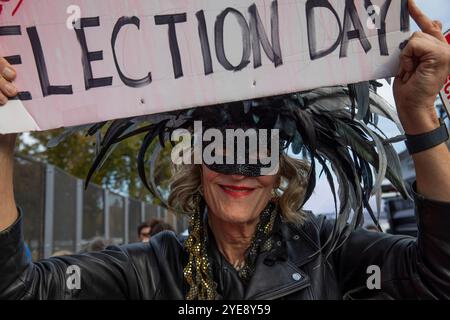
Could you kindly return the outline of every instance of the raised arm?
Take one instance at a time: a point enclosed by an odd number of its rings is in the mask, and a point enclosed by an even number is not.
[[[16,135],[0,135],[0,232],[6,229],[16,221],[18,216],[13,191],[13,158]],[[8,102],[8,97],[12,97],[17,94],[17,90],[11,82],[15,79],[16,74],[14,70],[5,59],[0,58],[0,108]]]
[[[335,253],[334,257],[343,291],[348,298],[436,299],[450,299],[450,154],[446,145],[443,143],[435,147],[413,155],[416,170],[417,182],[414,194],[418,221],[418,239],[406,236],[394,236],[382,233],[370,232],[361,229],[351,233],[347,242]],[[418,8],[412,0],[409,5],[411,15],[423,31],[414,34],[402,52],[400,74],[396,77],[394,91],[399,115],[407,135],[420,135],[434,130],[440,126],[439,120],[434,106],[435,100],[450,71],[450,49],[442,35],[441,24],[426,17]],[[373,290],[366,284],[369,277],[367,270],[372,267],[380,267],[380,290]],[[331,232],[330,224],[325,224],[325,236]]]
[[[22,228],[22,219],[18,212],[14,198],[13,189],[13,158],[15,146],[16,135],[0,135],[0,300],[7,299],[138,299],[146,298],[151,299],[156,291],[155,277],[156,263],[147,263],[147,259],[156,261],[151,246],[133,246],[126,248],[113,247],[105,252],[49,259],[33,263],[26,258]],[[0,109],[7,101],[7,97],[13,97],[17,92],[11,82],[15,77],[15,72],[5,59],[0,59]]]
[[[137,271],[129,250],[117,247],[112,247],[102,252],[46,259],[33,263],[27,259],[24,250],[21,216],[17,221],[6,230],[0,233],[0,300],[105,300],[138,299],[142,298],[142,292]],[[144,251],[142,246],[139,251]]]
[[[414,2],[410,0],[409,5],[411,15],[423,32],[416,32],[402,52],[400,71],[395,81],[394,92],[399,115],[406,134],[411,135],[418,135],[430,132],[438,128],[440,124],[434,104],[437,96],[450,73],[450,47],[442,34],[442,26],[440,22],[431,20],[421,12]],[[429,199],[450,202],[450,154],[446,144],[442,143],[434,148],[413,155],[415,166],[418,192]]]

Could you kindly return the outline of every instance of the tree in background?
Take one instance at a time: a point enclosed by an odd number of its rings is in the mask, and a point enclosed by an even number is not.
[[[64,130],[61,129],[44,132],[34,132],[28,135],[22,135],[19,142],[19,152],[23,155],[39,161],[49,163],[65,171],[69,174],[81,179],[85,178],[94,160],[96,152],[96,139],[81,133],[75,133],[64,140],[54,147],[47,147],[49,141],[61,135]],[[136,159],[142,142],[142,137],[136,136],[117,145],[111,157],[106,161],[101,169],[92,179],[92,183],[100,185],[111,190],[143,201],[152,202],[153,198],[140,180],[137,169],[137,163]],[[171,174],[170,155],[170,146],[167,146],[157,163],[156,176],[161,183],[163,189],[162,192],[167,191]],[[158,199],[153,202],[158,204]]]

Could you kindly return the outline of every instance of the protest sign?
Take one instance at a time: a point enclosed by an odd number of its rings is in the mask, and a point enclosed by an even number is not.
[[[351,83],[394,76],[397,70],[401,43],[409,37],[409,17],[406,0],[225,0],[217,1],[195,0],[37,0],[30,1],[4,1],[0,18],[0,53],[15,65],[19,75],[16,83],[21,91],[19,98],[0,110],[0,133],[50,129],[221,103],[299,91],[325,86]]]

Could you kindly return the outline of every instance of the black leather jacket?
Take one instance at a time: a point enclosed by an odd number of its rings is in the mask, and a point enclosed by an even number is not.
[[[365,299],[375,298],[416,299],[450,298],[450,203],[442,203],[428,200],[416,194],[416,204],[420,234],[417,239],[404,236],[394,236],[360,230],[354,231],[346,243],[327,260],[317,251],[331,232],[332,223],[324,218],[311,216],[303,227],[295,228],[287,224],[281,224],[282,241],[287,251],[287,259],[276,259],[271,263],[266,263],[270,252],[259,255],[255,272],[245,289],[233,269],[211,243],[209,250],[214,278],[218,285],[218,292],[223,299],[340,299],[344,298]],[[57,258],[31,263],[25,257],[21,218],[11,228],[0,234],[0,299],[184,299],[186,289],[183,279],[183,266],[186,258],[182,243],[173,233],[164,233],[152,239],[151,244],[137,244],[110,248],[104,252]],[[381,268],[381,290],[369,290],[367,286],[368,275],[367,270],[372,264]],[[76,264],[80,269],[81,289],[70,290],[67,285],[67,267]]]

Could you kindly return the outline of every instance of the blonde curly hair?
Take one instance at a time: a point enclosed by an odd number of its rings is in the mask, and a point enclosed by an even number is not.
[[[303,203],[311,169],[308,161],[296,159],[282,153],[280,157],[280,166],[279,170],[280,186],[274,191],[279,200],[279,205],[281,209],[281,214],[285,221],[297,225],[301,225],[305,219],[305,215],[301,207]],[[194,213],[198,210],[196,199],[198,195],[202,195],[202,170],[201,165],[182,165],[178,166],[174,166],[173,175],[170,187],[170,194],[168,200],[168,204],[171,211],[180,214],[185,214],[189,215]]]

